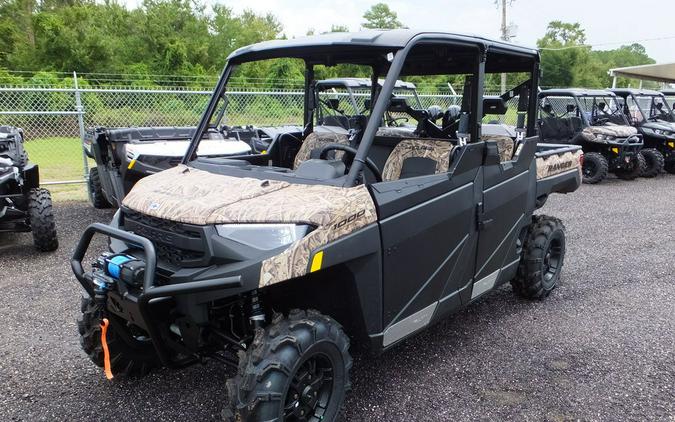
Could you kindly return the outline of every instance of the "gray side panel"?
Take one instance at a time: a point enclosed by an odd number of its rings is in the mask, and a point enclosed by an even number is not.
[[[434,303],[391,326],[384,332],[383,341],[383,346],[385,347],[403,338],[428,325],[439,302],[434,302]]]

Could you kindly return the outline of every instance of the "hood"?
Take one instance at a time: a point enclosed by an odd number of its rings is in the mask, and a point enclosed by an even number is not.
[[[641,128],[656,130],[671,131],[675,131],[675,123],[673,123],[661,120],[651,121],[644,122],[641,126]]]
[[[136,143],[130,143],[125,145],[127,155],[129,159],[136,159],[142,156],[152,156],[182,158],[185,154],[191,141],[186,140],[184,141],[148,141]],[[230,139],[225,140],[202,140],[199,145],[197,156],[221,156],[246,154],[251,152],[250,146],[246,143],[238,140]]]
[[[330,186],[293,184],[283,181],[236,177],[216,174],[182,165],[175,167],[141,179],[124,199],[123,205],[135,211],[154,217],[191,224],[202,225],[232,223],[304,223],[320,226],[328,225],[335,219],[348,214],[353,210],[366,210],[374,215],[374,204],[365,186],[347,188]]]
[[[367,188],[362,185],[350,188],[329,186],[292,184],[287,182],[225,176],[181,165],[141,179],[124,199],[123,205],[135,211],[158,218],[198,225],[236,223],[302,223],[314,225],[315,229],[279,254],[266,259],[261,263],[260,286],[265,286],[304,275],[309,271],[310,256],[325,245],[376,221],[376,209]]]
[[[597,126],[589,126],[583,129],[581,134],[584,139],[588,141],[606,142],[606,139],[597,139],[600,138],[606,137],[623,138],[627,138],[634,135],[637,135],[638,131],[636,128],[626,125],[619,125],[611,123],[606,123],[608,124]]]

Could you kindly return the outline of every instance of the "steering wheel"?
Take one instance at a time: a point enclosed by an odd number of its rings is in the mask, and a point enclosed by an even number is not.
[[[330,144],[321,148],[319,156],[320,159],[326,159],[328,152],[333,151],[343,151],[351,155],[353,160],[357,153],[357,150],[350,146],[339,144]],[[377,166],[370,158],[366,157],[365,162],[366,167],[371,171],[375,178],[378,183],[383,181],[381,173]]]

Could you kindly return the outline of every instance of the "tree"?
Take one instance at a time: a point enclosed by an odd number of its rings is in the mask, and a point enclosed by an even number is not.
[[[362,24],[363,28],[374,29],[389,29],[402,28],[403,24],[398,19],[397,13],[391,10],[387,4],[383,3],[377,3],[364,13],[363,18],[367,21]]]
[[[585,45],[586,39],[585,32],[578,23],[566,23],[559,21],[551,21],[548,26],[545,35],[537,43],[538,47],[542,49],[542,85],[546,87],[567,87],[571,86],[594,87],[601,85],[600,68],[596,58],[590,54],[590,47]]]

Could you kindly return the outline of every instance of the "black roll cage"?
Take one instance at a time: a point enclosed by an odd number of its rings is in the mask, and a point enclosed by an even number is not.
[[[481,134],[483,104],[481,100],[483,96],[488,46],[484,40],[468,37],[461,37],[453,34],[421,33],[414,36],[402,47],[393,47],[389,49],[393,57],[382,86],[378,90],[380,69],[375,60],[371,65],[372,71],[372,95],[377,95],[371,103],[371,114],[344,184],[345,188],[354,186],[359,175],[364,168],[366,159],[372,145],[381,120],[387,110],[396,83],[413,48],[423,44],[440,44],[459,47],[467,47],[476,51],[468,73],[473,75],[470,85],[468,142],[476,142],[480,140]],[[224,94],[227,83],[237,62],[230,59],[226,64],[183,159],[181,164],[187,164],[195,158],[197,149],[204,132],[208,129],[210,120],[216,110],[219,100]],[[314,91],[314,65],[305,59],[304,125],[303,136],[312,132],[315,96]],[[538,54],[532,55],[520,52],[514,47],[490,45],[492,51],[512,56],[533,57],[533,63],[531,69],[530,87],[538,87],[540,70]],[[538,101],[532,100],[534,93],[530,90],[526,136],[534,136]],[[465,92],[463,97],[467,99]]]

